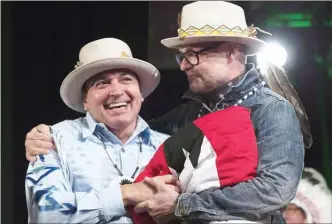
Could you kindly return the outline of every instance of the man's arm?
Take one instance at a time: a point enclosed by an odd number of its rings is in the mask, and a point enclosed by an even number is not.
[[[99,221],[108,221],[116,217],[123,216],[125,212],[121,190],[118,180],[114,180],[105,188],[98,192],[94,190],[87,192],[73,192],[70,182],[70,174],[67,170],[66,164],[61,160],[59,154],[54,150],[50,150],[49,154],[43,156],[39,156],[38,160],[34,163],[30,163],[26,176],[26,183],[25,183],[27,203],[29,216],[29,223],[77,223],[86,222],[95,223]]]
[[[175,215],[192,220],[223,220],[227,219],[231,216],[238,216],[253,220],[264,219],[271,212],[280,209],[289,203],[294,197],[301,175],[303,167],[304,155],[304,147],[300,127],[293,108],[288,102],[279,100],[271,103],[254,115],[253,120],[256,120],[257,137],[259,153],[259,163],[257,171],[257,177],[249,181],[240,183],[232,187],[228,187],[212,191],[205,191],[198,194],[187,193],[181,194],[177,201]]]
[[[194,120],[198,116],[185,116],[188,117],[192,117],[186,120],[178,114],[197,114],[193,103],[185,103],[187,104],[182,104],[160,117],[149,121],[148,123],[151,129],[152,129],[165,134],[171,135],[177,132],[179,128],[183,127],[186,124]],[[40,124],[33,128],[27,133],[25,141],[26,155],[26,159],[31,162],[36,161],[36,155],[43,154],[47,154],[49,151],[49,149],[54,149],[55,147],[54,141],[51,134],[50,135],[49,126],[45,124]]]
[[[178,131],[182,127],[196,119],[197,117],[198,110],[196,106],[195,107],[196,102],[192,101],[193,102],[189,102],[178,105],[178,106],[165,114],[155,119],[148,121],[150,128],[159,132],[164,133],[170,135],[172,135]],[[183,114],[187,115],[185,117],[183,116],[178,116],[181,115],[185,115]]]

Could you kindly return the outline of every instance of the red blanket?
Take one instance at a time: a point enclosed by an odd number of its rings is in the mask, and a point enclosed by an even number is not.
[[[205,190],[217,189],[237,184],[251,179],[256,176],[256,170],[258,162],[258,153],[256,139],[254,129],[250,117],[250,113],[248,109],[240,106],[233,106],[226,109],[211,113],[204,116],[187,125],[165,141],[157,150],[155,154],[149,163],[140,175],[136,178],[135,182],[141,181],[146,177],[154,177],[160,175],[172,174],[172,171],[178,174],[181,185],[181,192],[193,192],[198,193]],[[147,213],[137,214],[134,212],[133,207],[127,208],[131,215],[135,224],[144,224],[155,223]]]

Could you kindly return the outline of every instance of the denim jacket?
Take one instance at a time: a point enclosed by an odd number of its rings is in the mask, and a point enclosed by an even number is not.
[[[179,196],[176,206],[175,215],[180,217],[189,222],[198,221],[246,220],[257,221],[262,220],[275,223],[280,221],[280,210],[288,204],[294,197],[302,172],[304,161],[304,144],[299,122],[296,116],[293,106],[286,100],[265,86],[258,89],[254,94],[243,101],[241,105],[251,109],[251,117],[255,130],[259,153],[259,161],[257,169],[257,175],[254,179],[240,183],[234,186],[216,190],[197,193],[184,193]],[[185,97],[190,98],[190,101],[180,105],[163,116],[149,122],[150,127],[155,130],[169,134],[172,134],[189,122],[195,120],[203,104],[208,107],[203,98],[188,92]],[[222,88],[214,93],[216,100],[221,101],[218,108],[233,104],[247,93],[251,87],[261,82],[259,75],[255,68],[251,68],[226,88]],[[203,110],[203,114],[209,111]]]

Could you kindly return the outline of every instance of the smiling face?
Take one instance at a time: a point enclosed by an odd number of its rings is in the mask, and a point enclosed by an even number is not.
[[[139,81],[135,73],[127,69],[118,69],[114,70],[109,70],[98,74],[89,79],[84,85],[82,89],[84,94],[84,108],[89,111],[93,118],[97,121],[103,123],[111,130],[116,130],[125,129],[130,126],[135,127],[137,119],[143,99],[141,92],[140,93]]]

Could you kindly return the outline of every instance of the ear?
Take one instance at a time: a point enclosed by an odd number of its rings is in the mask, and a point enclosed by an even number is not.
[[[84,92],[83,94],[83,106],[85,111],[89,110],[88,109],[87,100],[87,96]]]
[[[141,95],[141,102],[144,102],[144,98],[142,94]]]
[[[237,45],[230,44],[228,55],[228,62],[229,64],[235,60],[236,60],[239,50],[236,46]]]

